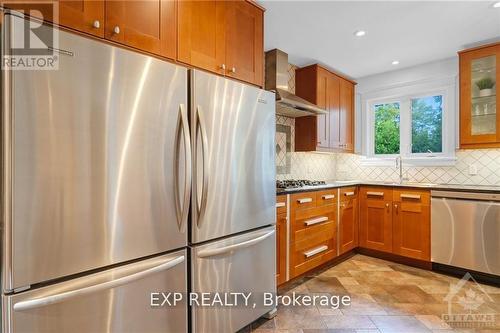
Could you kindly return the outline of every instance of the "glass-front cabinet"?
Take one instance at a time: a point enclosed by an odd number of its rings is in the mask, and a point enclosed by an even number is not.
[[[498,113],[497,102],[500,95],[500,89],[497,83],[500,77],[500,43],[495,44],[469,50],[459,52],[460,62],[460,148],[477,148],[500,147],[500,116]]]

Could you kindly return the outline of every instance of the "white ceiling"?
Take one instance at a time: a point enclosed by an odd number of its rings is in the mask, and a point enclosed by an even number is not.
[[[351,77],[356,78],[406,67],[455,56],[457,51],[483,41],[500,40],[500,8],[492,8],[493,1],[318,1],[258,1],[266,8],[265,19],[265,50],[279,48],[289,54],[289,62],[299,66],[315,63],[320,63]],[[360,38],[353,35],[355,30],[366,30],[366,35]],[[400,60],[399,66],[391,65],[392,60]]]

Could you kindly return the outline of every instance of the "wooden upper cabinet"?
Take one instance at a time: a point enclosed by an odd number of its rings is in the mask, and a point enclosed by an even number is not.
[[[220,74],[225,74],[225,40],[226,25],[225,20],[225,1],[179,1],[178,6],[178,47],[177,60],[184,63]]]
[[[498,96],[500,96],[500,87],[498,83],[500,79],[500,43],[463,51],[459,53],[460,66],[460,148],[477,148],[500,147],[500,118],[498,114]]]
[[[339,125],[339,140],[338,144],[340,148],[348,152],[354,152],[354,86],[351,82],[341,78],[339,86],[340,86],[339,93]]]
[[[296,117],[295,148],[296,151],[340,151],[353,152],[354,148],[354,87],[355,83],[339,76],[318,65],[313,65],[302,68],[296,70],[296,95],[311,102],[326,110],[329,113],[316,116]],[[313,137],[317,138],[316,143],[311,140]],[[315,117],[317,122],[312,121]]]
[[[226,53],[226,71],[227,75],[240,80],[252,83],[259,86],[263,86],[263,61],[264,57],[263,46],[263,11],[251,3],[244,1],[227,1],[225,13],[226,19],[226,43],[225,47]]]
[[[59,0],[59,24],[79,31],[100,37],[104,37],[104,29],[105,25],[104,18],[105,8],[104,1],[96,0],[81,0],[77,1],[71,0]]]
[[[393,193],[393,253],[407,257],[428,261],[430,261],[430,191],[413,190],[407,189],[397,190],[395,189]]]
[[[383,187],[362,187],[360,191],[360,218],[359,245],[362,247],[387,252],[392,252],[392,189]]]
[[[172,0],[106,0],[105,5],[105,38],[148,52],[174,59],[176,54],[176,8],[177,2]]]
[[[235,1],[180,1],[178,5],[178,49],[177,60],[184,63],[216,73],[221,74],[260,86],[263,86],[263,10],[250,2],[241,0]]]

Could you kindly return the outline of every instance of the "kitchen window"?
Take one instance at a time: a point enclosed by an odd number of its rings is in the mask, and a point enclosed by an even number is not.
[[[403,157],[405,164],[424,166],[453,165],[455,160],[455,125],[454,92],[453,87],[443,87],[443,88],[416,94],[403,94],[399,96],[384,98],[377,98],[366,101],[366,158],[362,164],[375,165],[391,165],[399,154]]]

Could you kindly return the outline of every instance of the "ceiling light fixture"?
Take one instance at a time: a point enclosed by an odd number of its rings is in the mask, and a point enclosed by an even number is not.
[[[365,35],[367,33],[363,30],[358,30],[354,32],[354,35],[357,37],[361,37]]]
[[[392,65],[398,65],[399,63],[399,61],[398,60],[394,60],[393,62],[392,60]]]
[[[493,5],[494,8],[500,8],[500,1],[495,3]]]

